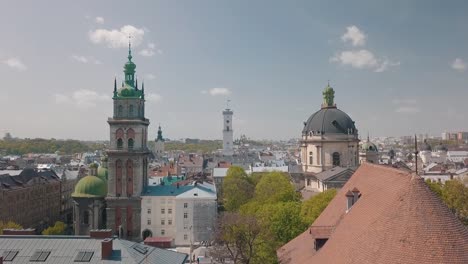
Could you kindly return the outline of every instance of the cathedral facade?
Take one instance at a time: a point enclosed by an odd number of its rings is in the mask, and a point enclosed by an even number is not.
[[[338,166],[355,169],[359,164],[359,144],[358,131],[353,120],[344,112],[338,109],[334,101],[335,92],[328,84],[323,93],[324,100],[320,110],[312,114],[304,125],[302,133],[301,146],[301,152],[302,170],[306,173],[319,173],[333,168]]]

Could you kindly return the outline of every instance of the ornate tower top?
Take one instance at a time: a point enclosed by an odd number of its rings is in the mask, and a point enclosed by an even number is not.
[[[322,108],[336,108],[336,104],[334,104],[334,96],[335,92],[333,88],[328,84],[325,88],[323,92],[323,95],[324,101],[322,105]]]
[[[162,130],[160,125],[159,127],[158,129],[158,133],[156,141],[164,141],[162,134]]]
[[[122,83],[122,87],[117,90],[117,84],[115,79],[114,84],[114,99],[133,98],[137,98],[144,99],[144,90],[138,90],[138,83],[135,77],[135,73],[136,65],[132,60],[131,47],[131,42],[129,41],[128,57],[127,55],[128,61],[124,65],[124,71],[125,79]]]

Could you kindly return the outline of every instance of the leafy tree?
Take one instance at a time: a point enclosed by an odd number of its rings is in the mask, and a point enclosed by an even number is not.
[[[260,235],[261,228],[258,222],[254,217],[243,215],[237,212],[225,212],[220,219],[220,224],[216,232],[216,240],[215,255],[220,256],[229,256],[229,258],[233,260],[234,264],[250,264],[254,258],[257,247],[259,247],[258,239]]]
[[[227,211],[237,211],[241,206],[249,201],[253,197],[254,191],[254,187],[244,170],[240,167],[235,166],[231,166],[228,170],[222,186],[224,206]]]
[[[62,222],[59,221],[55,222],[54,226],[51,226],[42,231],[42,235],[64,235],[65,233],[66,225]]]
[[[5,222],[1,221],[0,222],[0,235],[4,234],[3,233],[3,229],[22,229],[24,228],[20,225],[12,221]]]
[[[255,188],[255,199],[260,202],[265,203],[271,203],[293,201],[299,201],[299,196],[296,192],[294,187],[289,180],[286,174],[279,172],[271,172],[263,175],[258,183]]]
[[[442,197],[442,191],[443,185],[441,183],[437,182],[432,182],[429,178],[428,180],[427,178],[426,183],[432,191],[436,193],[441,199]]]
[[[304,222],[308,225],[312,224],[315,220],[323,211],[327,207],[329,203],[335,196],[337,192],[336,189],[329,189],[312,197],[302,203],[301,214]]]
[[[446,181],[445,184],[438,183],[434,183],[428,180],[426,182],[432,191],[434,191],[451,210],[465,225],[468,225],[468,189],[462,181],[458,180],[454,180]]]

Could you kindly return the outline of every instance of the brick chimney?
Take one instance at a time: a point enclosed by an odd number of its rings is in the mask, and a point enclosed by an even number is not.
[[[36,235],[35,229],[3,229],[3,235]]]
[[[90,230],[90,238],[103,239],[108,238],[112,238],[112,230],[110,229],[93,229],[95,230]]]
[[[113,242],[112,238],[105,238],[101,243],[101,256],[103,260],[110,259],[111,255],[112,255],[113,247]]]

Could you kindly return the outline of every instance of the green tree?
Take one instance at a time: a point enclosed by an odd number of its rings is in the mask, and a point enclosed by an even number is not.
[[[289,180],[288,176],[286,174],[279,172],[271,172],[263,175],[258,183],[255,188],[255,199],[262,203],[274,203],[278,202],[299,201],[299,196],[296,192],[294,187]]]
[[[0,221],[0,235],[4,234],[3,233],[3,229],[22,229],[24,228],[20,225],[12,221],[4,222],[5,221]]]
[[[301,214],[304,222],[308,225],[312,224],[315,220],[323,211],[327,207],[329,203],[335,196],[337,192],[336,189],[329,189],[312,197],[302,203]]]
[[[446,181],[442,190],[442,198],[447,205],[464,224],[468,226],[468,189],[461,181],[457,180],[449,180],[451,181]]]
[[[225,212],[220,219],[220,224],[216,231],[216,238],[215,255],[220,256],[229,256],[234,262],[234,264],[251,264],[257,251],[257,247],[260,247],[259,239],[261,228],[258,222],[254,217],[243,215],[237,212]]]
[[[254,187],[244,170],[240,167],[235,166],[231,166],[228,170],[225,178],[223,182],[222,189],[223,196],[224,206],[227,211],[237,211],[241,206],[249,201],[253,197],[254,191]]]
[[[428,180],[427,178],[426,183],[432,191],[436,193],[441,199],[442,197],[442,193],[443,185],[439,182],[432,182],[429,178]]]
[[[64,235],[65,233],[66,225],[62,222],[59,221],[55,222],[54,226],[51,226],[42,231],[42,235]]]

